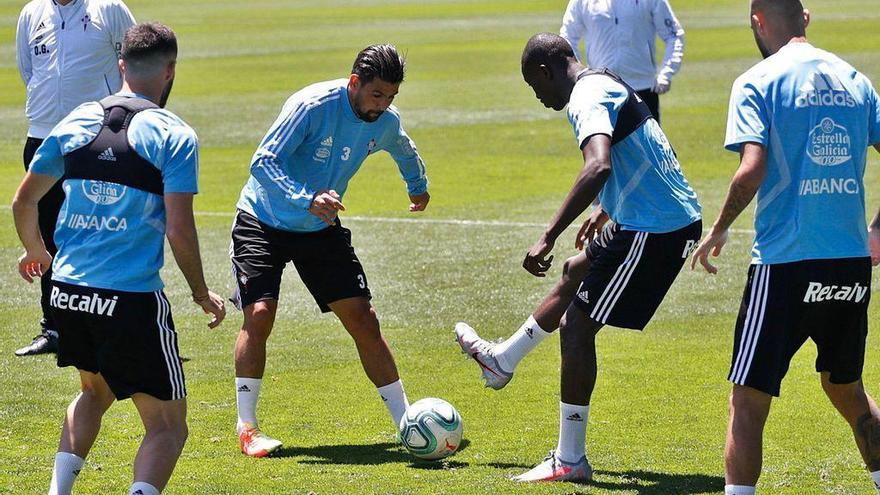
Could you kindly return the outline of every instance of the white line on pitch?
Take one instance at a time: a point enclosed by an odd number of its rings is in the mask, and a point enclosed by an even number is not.
[[[411,218],[389,217],[357,216],[345,216],[342,221],[348,221],[372,223],[394,223],[417,224],[431,224],[461,226],[496,227],[537,228],[546,227],[544,223],[482,220],[450,219],[434,218]],[[231,219],[235,213],[229,212],[205,211],[198,210],[194,212],[196,216],[215,217],[227,217]],[[745,234],[754,235],[754,231],[749,229],[731,229],[731,233],[738,234]],[[0,205],[0,209],[7,210],[11,210],[10,205]]]

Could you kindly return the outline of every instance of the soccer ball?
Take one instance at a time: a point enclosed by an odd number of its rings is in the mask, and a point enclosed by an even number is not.
[[[459,447],[462,439],[463,427],[460,415],[452,405],[442,399],[434,398],[424,398],[410,405],[400,422],[399,429],[401,441],[408,451],[416,457],[421,459],[432,460],[442,459],[454,453]]]

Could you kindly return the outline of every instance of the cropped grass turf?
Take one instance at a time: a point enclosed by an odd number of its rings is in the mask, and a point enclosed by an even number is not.
[[[190,438],[166,493],[277,494],[606,494],[671,495],[720,493],[732,329],[748,262],[749,234],[737,233],[726,250],[717,277],[685,271],[645,333],[608,329],[599,336],[600,372],[588,429],[588,453],[597,473],[592,485],[517,486],[507,480],[540,460],[556,443],[558,411],[558,340],[553,337],[523,362],[510,386],[499,393],[481,389],[476,367],[459,354],[451,333],[454,322],[465,319],[491,339],[508,335],[525,319],[559,273],[558,263],[547,279],[535,279],[519,268],[522,256],[560,202],[582,164],[565,116],[542,108],[519,76],[519,52],[531,33],[557,30],[566,1],[538,0],[454,0],[206,1],[128,0],[137,19],[166,21],[178,32],[181,47],[177,81],[169,106],[195,127],[201,139],[201,193],[195,202],[209,285],[224,293],[231,288],[226,250],[234,206],[254,148],[290,93],[311,82],[345,76],[358,49],[373,42],[394,42],[408,55],[408,76],[396,103],[428,166],[432,203],[424,215],[407,214],[405,189],[391,160],[383,155],[367,160],[344,198],[355,245],[367,271],[385,334],[391,342],[410,400],[436,395],[453,403],[464,417],[466,445],[460,453],[442,463],[419,463],[393,444],[394,430],[375,391],[364,375],[349,337],[332,316],[321,316],[292,270],[285,279],[259,410],[264,430],[286,442],[281,457],[256,461],[237,453],[231,350],[242,317],[233,311],[220,329],[208,331],[170,257],[164,273],[175,314],[188,381]],[[662,97],[663,124],[704,207],[707,224],[715,218],[737,159],[722,149],[729,88],[734,78],[758,60],[743,1],[672,0],[687,33],[686,59],[669,95]],[[0,494],[29,494],[46,492],[63,410],[78,390],[74,370],[56,368],[50,357],[16,358],[11,353],[37,332],[38,291],[19,280],[13,267],[20,251],[8,208],[2,208],[0,239],[0,464]],[[808,344],[795,360],[767,427],[761,493],[801,495],[869,493],[870,486],[849,432],[822,395],[812,365],[816,351]],[[815,45],[835,51],[876,81],[880,79],[880,17],[874,0],[815,0],[810,35]],[[20,159],[26,128],[23,115],[24,92],[14,61],[14,26],[23,1],[0,0],[0,194],[7,204],[22,174]],[[142,429],[130,401],[113,406],[77,484],[77,493],[124,493]],[[880,394],[876,302],[873,307],[865,379],[870,391]],[[872,152],[866,187],[872,213],[879,206],[877,159]],[[557,260],[573,253],[573,231],[557,243]],[[445,223],[440,220],[521,222],[530,226]],[[400,223],[388,218],[430,219],[436,222]],[[735,227],[750,229],[750,212]]]

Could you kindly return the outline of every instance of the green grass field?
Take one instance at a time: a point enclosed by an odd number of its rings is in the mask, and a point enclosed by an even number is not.
[[[728,368],[734,320],[748,264],[751,212],[740,220],[715,277],[685,271],[645,333],[608,329],[600,335],[600,373],[588,430],[588,454],[598,474],[591,485],[518,486],[507,480],[540,460],[557,442],[559,342],[555,336],[522,363],[512,384],[499,393],[481,388],[476,367],[459,354],[451,329],[456,320],[467,320],[488,337],[506,336],[521,324],[560,272],[556,265],[547,279],[534,279],[519,267],[521,259],[567,191],[581,165],[566,116],[542,108],[519,75],[519,56],[526,39],[535,32],[558,29],[565,0],[442,0],[208,1],[128,0],[137,20],[161,20],[177,30],[181,47],[177,81],[169,106],[196,128],[202,141],[201,188],[196,205],[208,282],[216,292],[229,292],[228,233],[239,189],[247,177],[250,155],[289,94],[308,83],[347,75],[355,54],[366,44],[391,41],[408,54],[409,69],[397,105],[428,166],[433,202],[423,215],[408,214],[406,193],[392,161],[385,155],[369,159],[351,185],[346,222],[368,273],[385,334],[393,347],[410,400],[436,395],[452,402],[464,417],[466,448],[443,463],[418,463],[393,443],[394,429],[372,385],[364,376],[349,337],[332,316],[321,316],[293,271],[286,277],[259,409],[264,430],[286,442],[280,457],[255,461],[238,454],[231,351],[242,317],[233,311],[221,328],[209,332],[170,256],[164,275],[175,313],[188,382],[190,438],[166,493],[275,494],[601,494],[678,495],[722,492]],[[663,98],[664,126],[703,205],[708,223],[714,220],[738,159],[722,149],[729,88],[734,78],[758,60],[743,0],[673,0],[673,5],[688,34],[685,61],[671,93]],[[63,410],[79,389],[74,370],[56,368],[51,357],[15,358],[11,352],[38,332],[38,289],[19,280],[14,267],[20,251],[8,207],[0,207],[0,413],[0,494],[46,493]],[[767,426],[762,494],[868,494],[870,484],[847,427],[823,397],[812,365],[816,350],[808,344],[795,360]],[[811,38],[816,45],[836,52],[875,80],[880,80],[880,15],[876,0],[813,0]],[[15,22],[24,0],[0,0],[0,203],[8,204],[22,175],[21,154],[25,136],[24,91],[14,60]],[[131,481],[131,465],[142,431],[131,401],[114,405],[76,486],[77,493],[123,493]],[[874,303],[865,376],[869,389],[880,394],[878,305]],[[870,211],[877,211],[878,160],[872,152],[868,182]],[[573,253],[573,231],[557,243],[557,260]]]

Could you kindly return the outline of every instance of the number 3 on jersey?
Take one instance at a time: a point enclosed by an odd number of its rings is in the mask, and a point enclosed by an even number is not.
[[[341,160],[345,161],[349,160],[351,152],[352,151],[350,147],[344,147],[342,151]]]
[[[366,287],[366,282],[363,274],[359,274],[357,275],[359,287],[361,289],[365,289]]]

